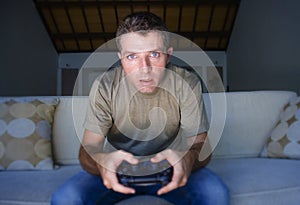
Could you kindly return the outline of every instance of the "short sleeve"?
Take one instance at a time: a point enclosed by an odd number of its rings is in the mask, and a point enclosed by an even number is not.
[[[111,104],[111,98],[110,91],[111,87],[109,81],[104,77],[98,77],[94,82],[91,89],[89,96],[89,103],[84,124],[84,128],[93,132],[99,134],[103,136],[106,136],[108,132],[112,125]]]
[[[193,86],[191,86],[185,87],[183,93],[184,93],[182,97],[183,99],[181,103],[181,124],[182,136],[185,137],[192,137],[207,131],[209,126],[208,127],[208,122],[206,112],[203,101],[202,94],[202,90],[200,81]]]

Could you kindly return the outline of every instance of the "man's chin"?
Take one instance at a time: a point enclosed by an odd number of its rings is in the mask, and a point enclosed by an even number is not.
[[[156,91],[157,88],[153,86],[154,87],[150,86],[152,87],[143,87],[139,89],[139,92],[145,94],[150,94]]]

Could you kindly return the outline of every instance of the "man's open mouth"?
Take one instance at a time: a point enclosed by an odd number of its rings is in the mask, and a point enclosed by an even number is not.
[[[148,80],[140,80],[141,85],[145,86],[149,86],[153,85],[153,80],[149,79],[151,80],[146,79]]]

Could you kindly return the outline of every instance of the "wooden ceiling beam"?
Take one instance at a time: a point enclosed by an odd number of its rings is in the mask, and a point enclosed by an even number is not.
[[[85,40],[89,40],[92,51],[94,46],[99,44],[99,42],[105,42],[116,37],[114,31],[108,28],[118,26],[119,17],[125,15],[119,12],[119,7],[127,7],[131,13],[141,6],[149,11],[159,8],[161,9],[159,13],[165,22],[169,11],[169,7],[178,9],[177,21],[172,24],[174,28],[172,32],[185,37],[201,45],[204,49],[221,50],[226,50],[240,3],[240,0],[153,0],[97,0],[91,1],[79,0],[75,1],[63,0],[33,0],[37,9],[42,17],[44,22],[47,26],[48,32],[58,51],[67,52],[71,50],[81,51],[89,49]],[[87,31],[83,30],[78,33],[72,24],[74,19],[69,12],[77,9],[81,10]],[[90,10],[93,6],[98,12],[98,18],[97,13],[93,14],[93,18],[97,18],[101,25],[99,25],[99,32],[91,32],[86,12]],[[186,7],[191,8],[195,7],[194,15],[190,20],[191,28],[185,32],[180,31],[183,29],[181,22],[185,19],[182,15]],[[221,26],[218,31],[210,31],[216,20],[213,20],[215,8],[223,8],[222,12],[226,12],[224,18],[218,22]],[[115,18],[117,24],[110,25],[106,29],[105,21],[107,17],[103,15],[106,13],[106,8],[112,9],[112,16],[109,18]],[[67,22],[61,23],[59,17],[54,16],[54,11],[60,11],[65,10],[67,18]],[[53,29],[48,28],[50,23],[45,20],[53,21]],[[208,16],[201,16],[201,12],[204,8]],[[62,31],[63,26],[70,26],[70,30]],[[50,11],[46,20],[43,11]],[[70,41],[74,46],[69,47]],[[209,39],[213,39],[214,42],[208,41]],[[98,26],[93,23],[92,26]]]
[[[75,33],[70,33],[52,34],[53,39],[54,38],[58,38],[58,39],[62,38],[67,39],[85,39],[102,38],[111,39],[115,38],[115,33],[113,32],[104,32],[98,33],[93,32],[89,33],[79,33],[73,34]],[[177,35],[179,35],[183,36],[187,38],[195,38],[208,37],[206,36],[213,37],[228,37],[229,33],[230,32],[224,31],[207,31],[203,32],[176,32]]]
[[[71,30],[73,35],[76,36],[76,35],[73,23],[72,22],[68,7],[66,6],[64,6],[65,12],[67,16],[68,21],[71,28]],[[78,41],[77,37],[75,37],[76,47],[77,45],[78,50],[80,50],[80,45]]]
[[[109,1],[105,0],[107,1],[37,1],[35,2],[38,7],[63,7],[68,6],[72,7],[93,6],[114,6],[118,5],[123,6],[128,6],[135,5],[133,6],[141,5],[145,5],[149,6],[156,5],[161,5],[165,4],[169,5],[173,5],[177,6],[178,4],[182,4],[187,6],[189,5],[193,6],[197,4],[199,5],[202,4],[222,4],[226,5],[231,4],[239,4],[241,0],[197,0],[199,1],[191,0],[184,0],[186,1],[178,0],[168,0],[146,1],[118,1],[112,0],[114,1]]]
[[[228,22],[229,13],[230,9],[230,5],[227,5],[226,11],[225,18],[223,22],[222,31],[225,31],[226,25]],[[219,38],[218,47],[219,49],[221,47],[221,43],[223,39],[221,38]]]

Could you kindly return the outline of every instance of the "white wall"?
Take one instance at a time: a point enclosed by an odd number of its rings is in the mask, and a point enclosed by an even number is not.
[[[32,0],[19,0],[15,1],[7,0],[2,0],[0,8],[0,26],[1,30],[0,35],[0,58],[1,64],[0,73],[0,96],[14,96],[37,95],[56,95],[58,56],[56,51],[43,24]]]
[[[300,93],[300,11],[299,13],[300,4],[300,0],[241,0],[241,3],[232,34],[227,52],[228,85],[230,90],[260,90],[264,89],[277,90],[292,90]]]

